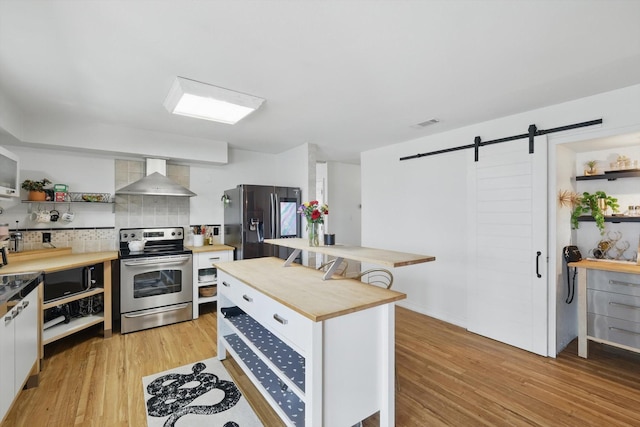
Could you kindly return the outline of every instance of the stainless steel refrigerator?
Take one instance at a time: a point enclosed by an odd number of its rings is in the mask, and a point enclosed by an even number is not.
[[[264,239],[301,237],[301,215],[296,212],[301,203],[301,192],[299,188],[256,185],[238,185],[237,188],[224,191],[224,243],[235,248],[235,260],[272,256],[286,259],[293,250],[264,243]]]

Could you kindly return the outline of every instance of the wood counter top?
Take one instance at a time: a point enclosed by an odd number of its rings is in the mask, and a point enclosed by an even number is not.
[[[39,258],[20,261],[9,260],[9,264],[0,268],[0,274],[11,274],[27,272],[43,271],[47,273],[80,267],[112,260],[118,259],[118,251],[109,251],[73,254],[60,254],[54,251],[50,256],[43,254]]]
[[[323,272],[310,268],[294,264],[287,268],[283,268],[283,260],[274,257],[215,263],[216,267],[257,290],[306,317],[316,322],[404,299],[406,294],[381,288],[351,279],[340,279],[328,281],[323,280]]]
[[[607,260],[598,260],[586,259],[577,262],[573,262],[568,264],[569,267],[573,267],[590,269],[633,274],[640,274],[640,265],[630,262],[619,262]]]
[[[375,264],[390,267],[398,267],[434,261],[437,259],[433,256],[414,254],[381,249],[337,244],[329,246],[322,245],[315,247],[310,247],[307,239],[297,238],[283,238],[281,239],[265,239],[264,242],[294,249],[304,250],[336,257]]]
[[[194,254],[199,253],[206,252],[225,251],[230,250],[234,250],[235,248],[231,246],[217,244],[215,245],[206,245],[195,247],[197,246],[185,246],[189,249],[191,249]]]

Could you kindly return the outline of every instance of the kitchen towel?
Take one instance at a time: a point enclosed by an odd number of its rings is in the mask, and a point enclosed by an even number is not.
[[[147,412],[147,427],[165,426],[170,427],[187,427],[209,426],[232,427],[264,427],[220,361],[213,358],[142,378]]]

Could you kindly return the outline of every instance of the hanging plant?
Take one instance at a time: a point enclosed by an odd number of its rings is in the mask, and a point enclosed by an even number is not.
[[[605,212],[610,207],[615,213],[619,207],[616,198],[609,196],[608,197],[604,191],[597,191],[592,194],[585,192],[577,199],[571,217],[571,221],[573,229],[579,229],[579,224],[578,219],[580,216],[590,214],[594,219],[601,235],[604,234],[605,222]]]

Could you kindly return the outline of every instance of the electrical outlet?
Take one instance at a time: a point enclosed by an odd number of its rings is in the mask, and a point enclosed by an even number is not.
[[[50,243],[51,241],[51,233],[49,232],[43,232],[42,235],[42,243]]]

